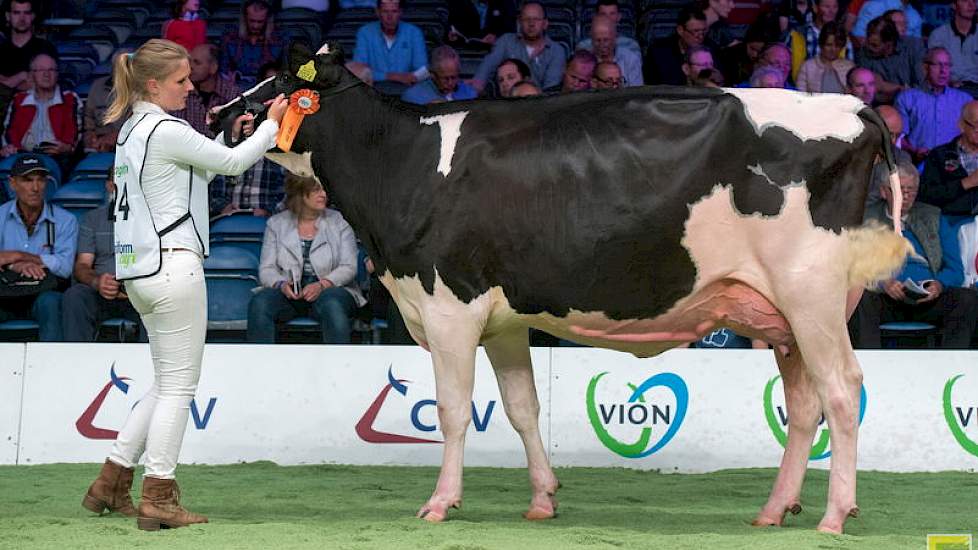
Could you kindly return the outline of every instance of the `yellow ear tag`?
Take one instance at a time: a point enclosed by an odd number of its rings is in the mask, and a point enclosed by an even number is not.
[[[299,78],[311,82],[315,79],[316,73],[315,65],[313,60],[310,60],[299,68],[296,75]]]

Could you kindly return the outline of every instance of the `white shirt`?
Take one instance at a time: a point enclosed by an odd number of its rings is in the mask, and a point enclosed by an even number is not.
[[[163,228],[187,213],[189,208],[190,171],[204,172],[204,180],[210,182],[217,174],[239,176],[257,162],[267,150],[273,146],[279,125],[273,120],[267,119],[258,126],[252,136],[236,147],[230,148],[223,145],[223,134],[218,135],[213,142],[188,125],[176,123],[161,123],[149,141],[142,173],[142,191],[157,228]],[[193,224],[189,219],[162,237],[161,244],[163,248],[186,248],[203,253]],[[159,106],[146,102],[137,102],[133,108],[133,118],[147,112],[165,114]]]

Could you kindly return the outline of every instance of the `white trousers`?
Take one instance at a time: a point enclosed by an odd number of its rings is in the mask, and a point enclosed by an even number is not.
[[[147,331],[154,368],[154,381],[151,388],[132,410],[111,451],[109,459],[124,467],[133,468],[145,450],[145,476],[163,479],[173,479],[188,419],[191,401],[195,395],[200,374],[207,322],[207,308],[206,289],[201,258],[195,253],[187,251],[163,252],[162,268],[155,276],[125,282],[125,289],[133,305],[140,315]]]

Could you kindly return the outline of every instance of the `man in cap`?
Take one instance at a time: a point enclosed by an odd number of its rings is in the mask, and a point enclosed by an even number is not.
[[[0,270],[14,272],[24,279],[42,280],[51,276],[66,280],[70,276],[76,249],[78,227],[74,216],[61,208],[45,202],[45,190],[50,174],[41,157],[33,154],[23,154],[17,158],[10,172],[10,184],[15,198],[0,206]],[[37,294],[3,298],[0,302],[0,321],[15,318],[34,319],[39,325],[40,341],[62,341],[61,311],[62,293],[55,290],[48,290]]]

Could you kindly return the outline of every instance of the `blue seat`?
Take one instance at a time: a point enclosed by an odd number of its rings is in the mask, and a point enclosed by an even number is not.
[[[108,171],[114,164],[115,157],[114,153],[103,152],[105,153],[89,153],[77,165],[71,175],[71,180],[92,177],[97,177],[103,180],[107,177]]]
[[[210,241],[212,246],[230,245],[240,247],[253,253],[256,257],[260,257],[261,246],[263,241],[265,226],[267,222],[266,218],[253,215],[249,213],[237,213],[231,215],[223,216],[216,218],[211,225],[210,232]]]
[[[25,341],[37,341],[39,330],[39,324],[32,320],[27,320],[15,319],[2,322],[0,322],[0,341],[8,341],[6,342],[16,341],[20,342]]]
[[[65,186],[58,188],[51,200],[53,204],[60,206],[75,215],[80,221],[86,213],[101,206],[106,201],[104,179],[78,179],[70,182]]]
[[[884,323],[880,325],[881,335],[884,348],[916,348],[925,347],[929,349],[935,348],[939,330],[935,325],[923,322],[896,322]]]
[[[119,318],[112,318],[104,321],[100,324],[96,338],[97,341],[99,335],[113,335],[112,341],[123,343],[136,341],[138,333],[138,324],[127,319]]]
[[[208,331],[214,331],[243,333],[247,327],[247,318],[248,306],[255,289],[260,287],[257,276],[258,266],[258,258],[247,250],[234,246],[218,246],[211,248],[209,257],[204,261],[205,280],[208,292]]]
[[[62,178],[62,174],[61,169],[54,159],[47,155],[38,155],[54,179],[56,184],[60,185]],[[13,165],[16,160],[20,155],[19,154],[10,156],[0,160],[0,177],[6,182]]]

